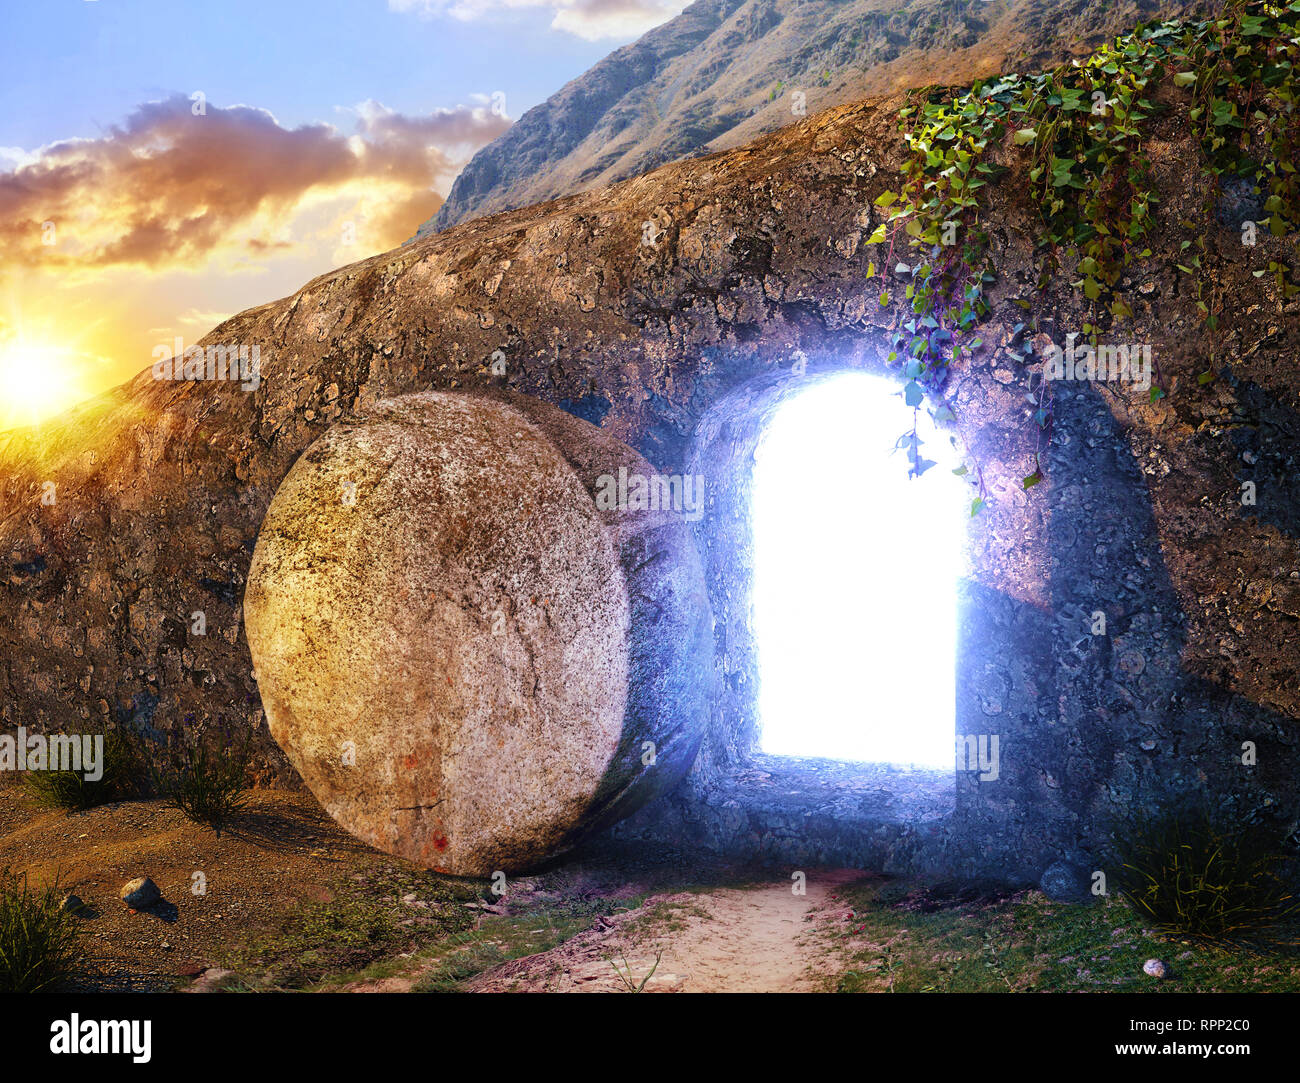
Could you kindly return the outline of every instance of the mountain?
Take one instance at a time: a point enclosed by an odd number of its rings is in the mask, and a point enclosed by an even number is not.
[[[615,52],[524,115],[496,141],[479,150],[457,178],[439,213],[418,230],[421,237],[469,219],[615,183],[670,162],[736,146],[830,106],[931,83],[962,83],[1004,70],[1035,70],[1084,52],[1142,20],[1204,8],[1205,4],[1149,0],[699,0],[676,17]]]

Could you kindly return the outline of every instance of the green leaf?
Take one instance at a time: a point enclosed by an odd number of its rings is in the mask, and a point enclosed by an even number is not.
[[[1023,478],[1022,481],[1023,488],[1027,490],[1042,481],[1042,475],[1040,470],[1035,470],[1033,473]]]
[[[970,512],[970,517],[973,518],[984,508],[986,503],[983,498],[975,498],[972,502]]]
[[[1013,144],[1018,146],[1033,142],[1036,138],[1037,134],[1037,130],[1033,128],[1023,128],[1015,131],[1013,138]]]
[[[874,204],[879,207],[886,208],[892,206],[900,197],[897,193],[890,191],[885,191],[875,199]]]
[[[887,233],[887,224],[881,223],[872,233],[869,237],[866,242],[869,245],[881,243],[885,241]]]
[[[904,399],[907,406],[912,407],[918,407],[923,401],[924,396],[922,390],[915,380],[911,380],[904,388]]]
[[[1194,71],[1176,72],[1173,80],[1176,85],[1182,87],[1193,85],[1197,79],[1197,72]]]

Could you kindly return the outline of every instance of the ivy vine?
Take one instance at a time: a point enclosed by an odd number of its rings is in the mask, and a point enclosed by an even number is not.
[[[1127,266],[1152,254],[1147,244],[1156,202],[1145,141],[1149,120],[1171,107],[1153,101],[1162,82],[1171,84],[1174,106],[1184,108],[1211,184],[1200,223],[1182,222],[1193,234],[1181,242],[1179,270],[1196,279],[1198,310],[1210,335],[1218,334],[1221,305],[1212,275],[1207,274],[1205,227],[1226,184],[1256,200],[1266,218],[1244,224],[1282,237],[1300,226],[1300,123],[1294,67],[1300,56],[1300,1],[1231,0],[1215,19],[1144,24],[1087,57],[1035,76],[1001,75],[960,90],[933,88],[914,93],[900,117],[909,151],[899,191],[885,191],[874,201],[887,215],[866,243],[888,248],[884,260],[903,279],[911,314],[893,341],[889,362],[903,362],[905,401],[918,412],[928,394],[940,402],[935,420],[956,420],[943,392],[951,367],[982,343],[969,335],[991,314],[985,291],[997,278],[981,216],[979,190],[1007,169],[988,160],[990,147],[1006,148],[1003,157],[1018,158],[1041,221],[1039,291],[1046,289],[1068,259],[1090,314],[1081,329],[1095,347],[1102,310],[1117,320],[1134,316],[1119,287]],[[1050,382],[1040,381],[1031,398],[1038,435],[1033,472],[1022,480],[1027,489],[1042,479],[1039,457],[1053,418]],[[1300,292],[1289,263],[1274,259],[1254,276],[1272,275],[1284,301]],[[935,465],[923,457],[915,426],[902,439],[915,475]],[[1021,362],[1033,352],[1019,323],[1012,339]],[[988,496],[977,464],[979,496],[972,503],[972,516],[983,507]],[[1198,383],[1213,380],[1214,348]],[[1152,401],[1165,394],[1158,379],[1150,389]],[[882,308],[891,302],[887,287],[878,298]],[[866,276],[879,273],[872,259]]]

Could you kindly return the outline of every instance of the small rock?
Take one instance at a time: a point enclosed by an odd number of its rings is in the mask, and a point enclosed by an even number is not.
[[[1143,970],[1148,975],[1160,979],[1168,978],[1168,969],[1165,963],[1157,959],[1149,959],[1144,963]]]
[[[1061,860],[1048,867],[1042,875],[1039,886],[1044,895],[1052,901],[1065,902],[1081,902],[1089,899],[1091,882],[1089,877],[1083,869],[1067,861]]]
[[[161,898],[161,893],[156,884],[146,876],[133,879],[124,885],[119,894],[123,902],[129,907],[137,910],[149,907]]]
[[[206,993],[211,992],[226,978],[234,975],[235,971],[218,968],[207,968],[200,975],[185,991],[196,993]]]
[[[1220,187],[1220,195],[1216,202],[1216,216],[1223,225],[1235,230],[1240,230],[1243,223],[1247,221],[1259,222],[1268,217],[1264,207],[1264,194],[1258,191],[1253,182],[1244,178],[1228,178],[1223,181]]]
[[[85,904],[83,900],[75,894],[68,894],[62,901],[60,908],[63,911],[76,914],[85,908]]]

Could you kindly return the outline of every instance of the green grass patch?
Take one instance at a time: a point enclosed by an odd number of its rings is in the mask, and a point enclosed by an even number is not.
[[[639,907],[644,897],[617,899],[600,896],[588,896],[536,904],[517,915],[487,917],[478,928],[454,936],[430,957],[433,964],[423,975],[414,990],[418,992],[453,992],[462,988],[465,982],[504,962],[552,949],[591,927],[599,918]]]
[[[470,927],[475,917],[465,904],[479,897],[480,887],[472,882],[457,881],[428,872],[391,867],[335,885],[331,901],[302,903],[287,912],[277,928],[251,937],[248,942],[232,950],[220,965],[240,973],[243,987],[254,989],[306,989],[345,972],[354,976],[369,967],[381,968],[370,976],[387,976],[382,967],[394,973],[402,963],[394,956],[420,951]]]
[[[879,882],[852,886],[840,894],[855,916],[837,934],[844,968],[832,986],[839,991],[947,992],[1116,991],[1204,992],[1300,991],[1300,962],[1292,955],[1220,947],[1193,940],[1173,940],[1146,929],[1130,908],[1114,897],[1091,904],[1053,903],[1035,891],[1009,895],[951,892],[901,883]],[[1158,957],[1172,969],[1169,980],[1154,979],[1142,973],[1143,962]]]
[[[655,939],[686,930],[691,917],[706,919],[710,917],[710,912],[703,906],[695,903],[672,900],[660,900],[629,921],[626,927],[626,934],[634,940]]]

